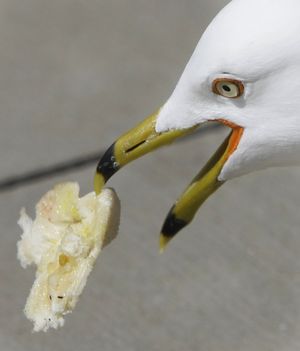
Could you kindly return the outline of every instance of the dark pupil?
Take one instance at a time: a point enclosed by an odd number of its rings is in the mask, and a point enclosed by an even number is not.
[[[229,92],[231,92],[231,88],[227,85],[223,85],[222,87],[224,91]]]

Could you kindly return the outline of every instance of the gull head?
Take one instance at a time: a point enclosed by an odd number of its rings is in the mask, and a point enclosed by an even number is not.
[[[163,107],[158,117],[156,127],[157,132],[162,132],[170,129],[187,128],[206,121],[223,120],[244,128],[243,135],[236,150],[227,161],[219,177],[222,181],[262,168],[299,164],[300,160],[300,18],[300,3],[296,0],[234,0],[213,20],[200,41],[171,97]]]
[[[270,167],[294,165],[300,165],[300,2],[296,0],[232,0],[214,19],[201,38],[178,83],[168,101],[154,114],[116,140],[104,155],[99,163],[95,179],[95,190],[99,192],[107,180],[124,165],[141,156],[184,135],[191,133],[207,122],[219,122],[231,128],[230,134],[172,207],[163,226],[160,240],[161,248],[184,227],[191,222],[202,203],[226,181],[250,172]]]

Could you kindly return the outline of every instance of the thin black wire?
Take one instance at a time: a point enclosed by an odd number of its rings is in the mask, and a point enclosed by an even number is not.
[[[20,175],[15,175],[5,178],[0,181],[0,192],[11,190],[20,186],[23,186],[34,182],[43,180],[50,177],[70,172],[70,171],[79,169],[87,167],[96,163],[101,157],[103,153],[101,152],[97,152],[73,159],[57,164],[46,167],[41,169],[37,169]]]
[[[101,158],[104,153],[103,151],[98,151],[76,158],[68,160],[64,162],[52,165],[47,167],[34,170],[18,175],[13,175],[6,178],[0,180],[0,193],[6,191],[13,190],[18,187],[23,186],[55,176],[56,176],[76,170],[88,167],[96,164]],[[196,138],[201,133],[213,130],[221,126],[218,124],[211,124],[186,137],[179,141],[186,141],[187,139]]]

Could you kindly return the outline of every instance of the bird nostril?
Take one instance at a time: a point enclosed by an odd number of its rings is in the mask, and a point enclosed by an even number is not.
[[[144,140],[140,142],[130,148],[125,151],[125,153],[128,153],[134,150],[146,142],[146,140]]]

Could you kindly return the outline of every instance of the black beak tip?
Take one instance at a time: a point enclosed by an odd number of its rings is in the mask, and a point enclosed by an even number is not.
[[[181,219],[176,217],[176,216],[171,209],[163,225],[161,233],[165,238],[171,239],[182,229],[189,224],[185,221]]]
[[[115,155],[115,143],[113,143],[107,150],[99,162],[97,168],[97,173],[102,175],[106,183],[117,171],[118,171],[120,167],[116,160]]]

